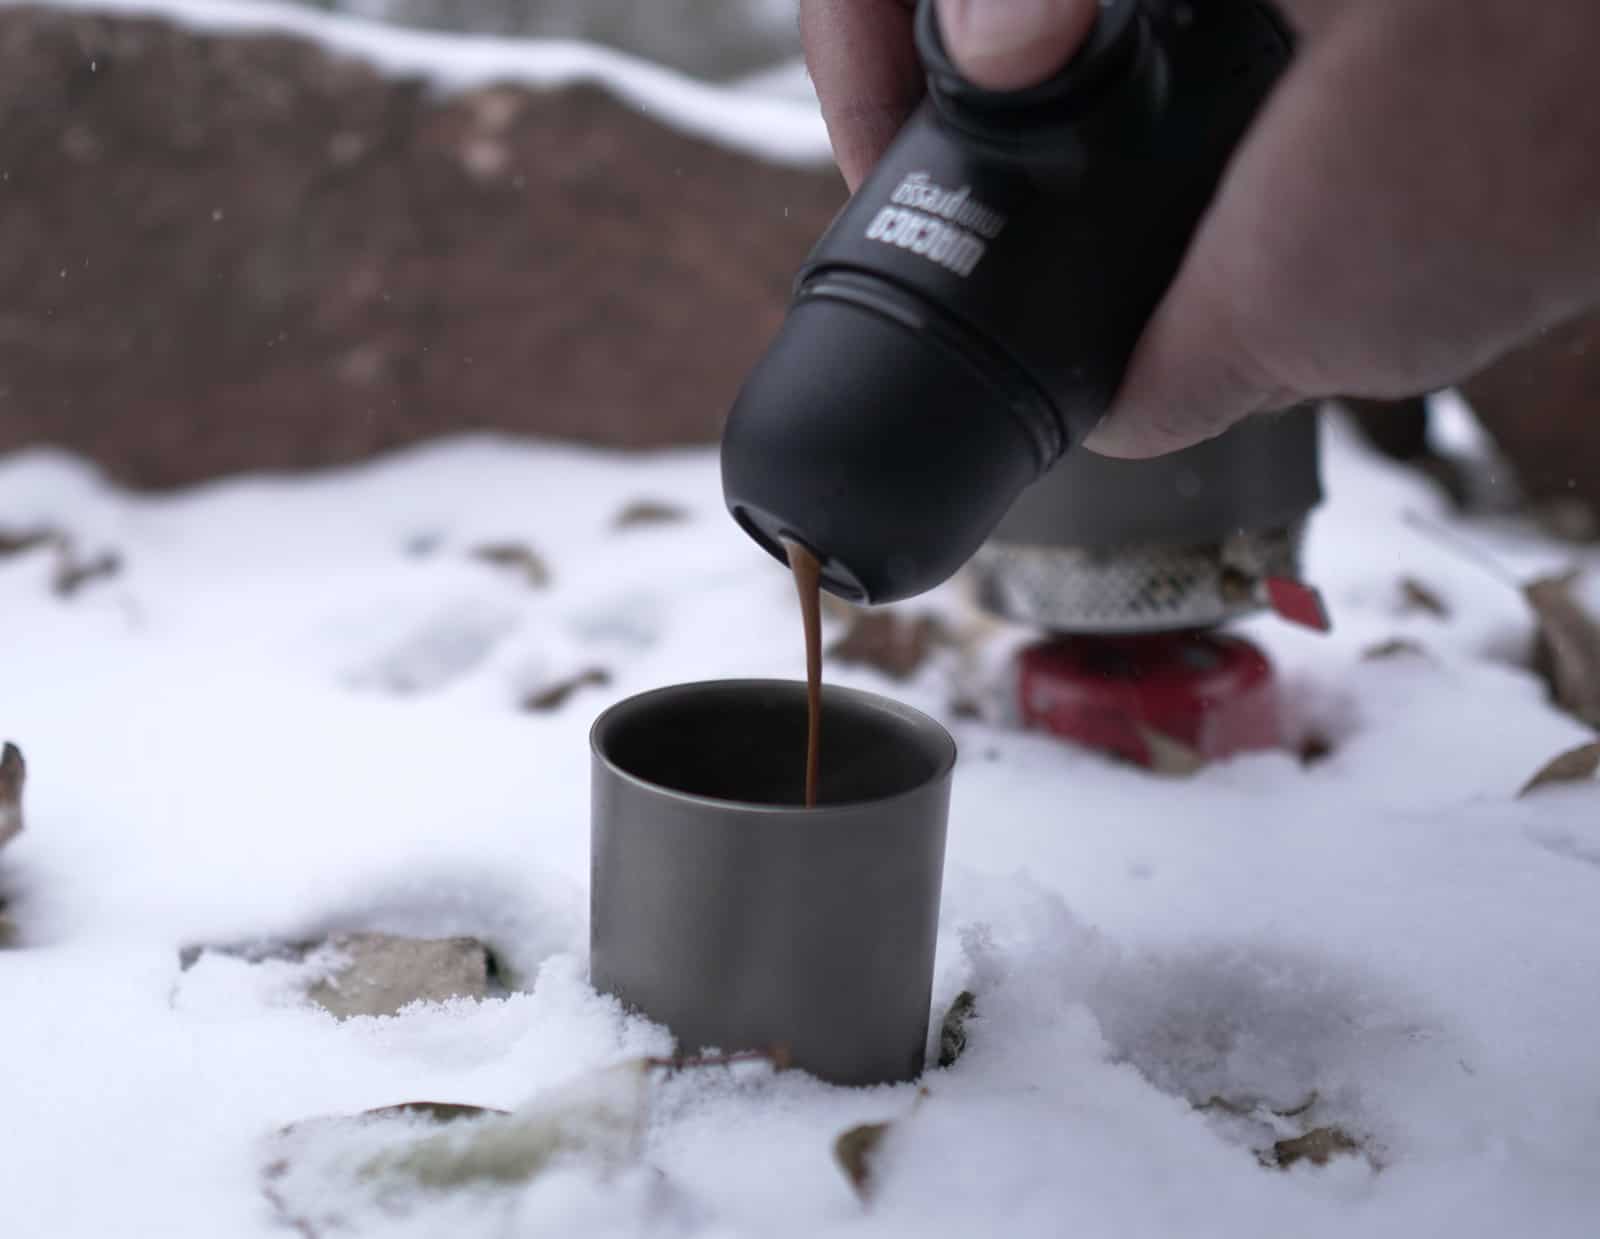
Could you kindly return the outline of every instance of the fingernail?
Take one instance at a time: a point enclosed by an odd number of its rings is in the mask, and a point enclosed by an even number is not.
[[[1130,459],[1142,458],[1161,453],[1160,448],[1149,443],[1146,436],[1140,430],[1139,419],[1122,413],[1114,413],[1105,417],[1082,441],[1082,447],[1103,456]]]

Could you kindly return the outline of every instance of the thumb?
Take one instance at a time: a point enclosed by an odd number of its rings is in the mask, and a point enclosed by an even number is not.
[[[937,14],[946,50],[962,74],[975,85],[994,90],[1016,90],[1035,85],[1059,69],[1087,37],[1099,12],[1099,0],[937,0]]]
[[[1145,328],[1110,411],[1083,442],[1086,447],[1102,455],[1126,458],[1147,458],[1182,449],[1219,435],[1250,414],[1289,407],[1300,398],[1256,363],[1248,339],[1251,329],[1240,321],[1228,293],[1234,282],[1211,261],[1215,253],[1205,229],[1170,291]]]

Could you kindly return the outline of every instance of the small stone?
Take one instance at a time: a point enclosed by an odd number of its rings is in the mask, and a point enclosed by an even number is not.
[[[483,943],[473,938],[419,939],[372,933],[333,936],[326,945],[345,959],[338,971],[311,986],[307,997],[340,1019],[361,1015],[372,1016],[393,1015],[412,1002],[441,1002],[458,997],[481,999],[489,992],[492,967],[490,952]]]

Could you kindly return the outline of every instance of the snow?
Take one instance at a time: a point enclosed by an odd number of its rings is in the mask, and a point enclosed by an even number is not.
[[[351,57],[397,77],[420,77],[442,91],[463,91],[505,82],[546,89],[586,82],[601,85],[648,116],[684,132],[771,162],[808,166],[830,162],[830,149],[816,100],[793,67],[731,87],[704,82],[629,55],[590,43],[566,40],[519,40],[408,29],[344,15],[331,15],[285,4],[240,0],[46,0],[50,8],[162,18],[202,32],[288,34],[316,41],[333,54]],[[37,0],[0,0],[0,6],[13,7]]]
[[[313,477],[242,479],[159,498],[119,492],[82,463],[44,450],[0,459],[0,530],[59,527],[83,553],[120,552],[121,573],[56,598],[50,548],[0,559],[0,732],[28,755],[27,829],[0,854],[0,887],[22,940],[0,956],[1,1235],[262,1237],[285,1233],[261,1187],[283,1125],[425,1098],[546,1113],[629,1059],[670,1050],[667,1031],[624,1013],[586,984],[588,724],[607,703],[665,682],[802,672],[792,585],[725,517],[712,451],[633,457],[472,437]],[[1524,662],[1532,627],[1518,594],[1407,520],[1415,512],[1468,537],[1522,577],[1580,559],[1508,520],[1459,523],[1424,483],[1370,457],[1336,421],[1326,427],[1329,502],[1314,523],[1309,562],[1339,626],[1325,639],[1262,618],[1245,626],[1278,662],[1298,732],[1331,738],[1332,756],[1307,769],[1288,753],[1242,757],[1181,782],[1159,779],[996,722],[950,720],[952,664],[936,660],[905,686],[835,665],[829,679],[893,694],[948,720],[964,752],[956,773],[934,1016],[965,988],[979,1001],[965,1056],[915,1087],[847,1091],[763,1069],[693,1071],[650,1084],[642,1169],[566,1163],[498,1197],[461,1196],[414,1219],[419,1234],[1026,1236],[1593,1236],[1600,1216],[1600,1083],[1593,1031],[1600,1021],[1600,800],[1592,784],[1514,797],[1533,770],[1590,734],[1551,708]],[[817,163],[828,148],[803,72],[792,66],[721,89],[595,47],[413,32],[276,5],[180,0],[57,0],[57,7],[163,15],[203,30],[291,32],[446,91],[499,82],[598,82],[665,123],[768,159]],[[483,937],[506,968],[511,994],[338,1022],[303,997],[317,965],[206,953],[184,971],[184,948],[320,936],[344,930]],[[1299,1130],[1282,1115],[1314,1097],[1317,1120],[1356,1136],[1368,1154],[1282,1172],[1261,1168],[1252,1149]],[[852,1124],[890,1119],[865,1209],[831,1158],[834,1138]],[[597,666],[611,675],[547,714],[518,709],[527,695]],[[524,542],[550,567],[547,589],[471,551]],[[640,498],[683,508],[685,521],[617,531],[615,515]],[[1450,606],[1448,620],[1401,609],[1401,579],[1419,579]],[[1446,401],[1441,440],[1456,450],[1483,450],[1471,420]],[[1366,660],[1362,651],[1397,636],[1423,645],[1427,657]],[[338,1207],[336,1173],[308,1161],[300,1178]],[[1589,555],[1587,597],[1600,610],[1600,556]],[[961,611],[957,586],[917,605]]]
[[[0,460],[0,529],[59,526],[86,552],[119,550],[121,574],[55,598],[48,549],[0,559],[0,732],[28,755],[27,828],[0,857],[22,946],[0,954],[1,1234],[24,1236],[283,1234],[259,1186],[267,1146],[283,1124],[425,1098],[512,1109],[625,1059],[669,1050],[666,1031],[624,1014],[586,985],[588,723],[611,700],[666,682],[802,672],[791,582],[726,519],[711,450],[632,457],[471,437],[318,476],[235,480],[161,498],[119,492],[82,463],[41,450]],[[1600,1084],[1593,1031],[1600,1022],[1600,802],[1592,785],[1514,796],[1546,758],[1587,738],[1519,664],[1531,627],[1517,594],[1404,519],[1419,512],[1461,531],[1521,575],[1563,567],[1574,557],[1510,522],[1457,523],[1427,485],[1367,456],[1336,421],[1326,427],[1329,502],[1316,518],[1309,557],[1339,625],[1326,639],[1264,619],[1247,626],[1281,667],[1300,730],[1323,730],[1335,752],[1309,769],[1285,753],[1243,757],[1182,781],[1163,780],[997,723],[951,721],[959,745],[934,1016],[963,988],[979,995],[966,1055],[915,1087],[850,1091],[767,1070],[689,1072],[651,1086],[643,1172],[566,1165],[478,1209],[459,1198],[418,1232],[438,1234],[1197,1236],[1593,1236],[1600,1211]],[[483,936],[507,965],[513,993],[340,1022],[307,1003],[296,965],[207,954],[183,972],[182,947],[318,936],[337,928]],[[1321,1121],[1358,1137],[1372,1156],[1269,1171],[1251,1153],[1314,1093]],[[877,1195],[865,1210],[831,1159],[832,1140],[854,1123],[898,1119],[876,1162]],[[934,661],[903,686],[862,668],[830,667],[830,679],[893,694],[946,719],[952,666]],[[596,665],[613,676],[546,714],[516,708],[526,693]],[[549,565],[547,589],[469,551],[524,542]],[[640,498],[680,506],[687,520],[617,531],[613,517]],[[1448,621],[1399,609],[1400,578],[1420,579],[1450,604]],[[1362,660],[1364,648],[1399,635],[1421,643],[1429,657]],[[1196,1110],[1216,1096],[1257,1111]],[[958,610],[956,586],[925,604]]]

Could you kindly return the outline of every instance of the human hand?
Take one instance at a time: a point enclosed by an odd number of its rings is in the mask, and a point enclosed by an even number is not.
[[[1154,456],[1211,437],[1251,413],[1326,395],[1399,396],[1457,382],[1521,341],[1600,302],[1600,105],[1590,81],[1600,54],[1600,7],[1591,0],[1545,0],[1534,13],[1516,0],[1286,0],[1281,5],[1302,36],[1297,60],[1242,145],[1169,291],[1144,332],[1114,405],[1087,445],[1120,456]],[[854,188],[921,94],[921,75],[911,43],[909,5],[898,0],[802,0],[802,33],[841,169]],[[1038,82],[1066,61],[1093,20],[1094,0],[939,0],[946,49],[970,78],[1003,90]]]

